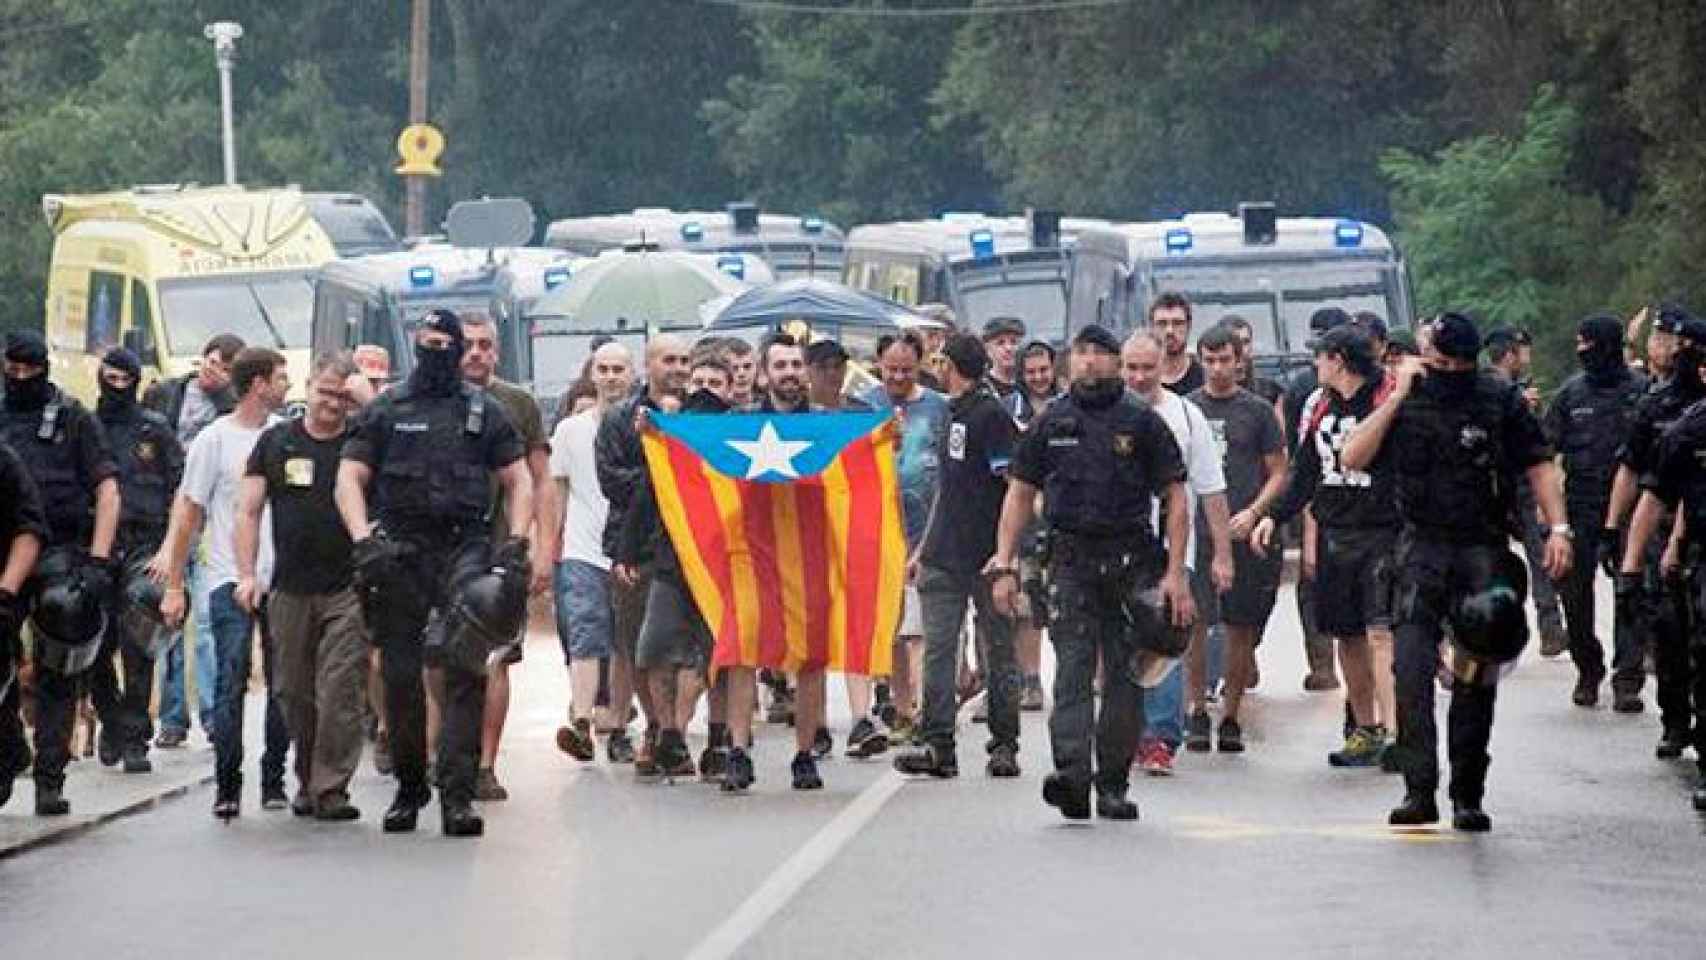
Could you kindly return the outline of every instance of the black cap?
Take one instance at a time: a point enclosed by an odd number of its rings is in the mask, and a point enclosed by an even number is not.
[[[422,330],[435,330],[451,337],[454,349],[460,350],[464,347],[465,341],[462,324],[457,314],[450,310],[440,308],[429,311],[422,316],[419,327]]]
[[[1072,341],[1073,346],[1090,345],[1098,347],[1116,355],[1121,352],[1121,343],[1114,334],[1101,325],[1092,323],[1080,329],[1075,335]]]
[[[808,364],[814,366],[832,363],[846,362],[849,358],[848,352],[837,342],[833,340],[820,340],[812,343],[805,349],[805,359]]]
[[[1696,346],[1706,349],[1706,322],[1692,316],[1686,316],[1681,325],[1680,335],[1682,339],[1688,340]]]
[[[1523,345],[1532,345],[1532,337],[1528,331],[1519,327],[1501,325],[1488,332],[1483,342],[1483,347],[1490,348],[1498,346]]]
[[[1335,327],[1313,341],[1313,351],[1318,354],[1332,354],[1341,357],[1354,372],[1362,376],[1370,376],[1379,369],[1380,360],[1375,354],[1373,341],[1366,331],[1354,325]]]
[[[1388,339],[1389,330],[1384,319],[1371,311],[1360,311],[1352,316],[1352,325],[1365,331],[1371,338],[1385,342]]]
[[[41,366],[45,366],[48,360],[47,344],[41,333],[33,330],[8,332],[5,344],[5,359],[10,362]]]
[[[989,363],[988,353],[980,339],[968,333],[953,333],[946,339],[941,351],[943,355],[963,377],[972,380],[981,379],[987,371]]]
[[[1337,307],[1324,307],[1312,312],[1309,322],[1309,328],[1312,333],[1318,335],[1327,331],[1352,322],[1350,315],[1342,309]]]
[[[1026,328],[1024,323],[1020,318],[1011,316],[994,317],[986,323],[983,329],[982,338],[987,341],[1003,335],[1011,335],[1022,338],[1026,335]]]
[[[103,357],[101,362],[105,366],[122,371],[134,378],[140,377],[142,368],[138,357],[130,350],[120,347],[116,347],[109,350]]]
[[[1477,359],[1481,349],[1481,339],[1473,321],[1462,313],[1448,312],[1438,316],[1433,323],[1432,346],[1441,354],[1450,358],[1472,362]]]

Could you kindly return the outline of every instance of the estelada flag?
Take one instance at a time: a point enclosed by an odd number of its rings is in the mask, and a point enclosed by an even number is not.
[[[892,643],[901,613],[906,557],[895,457],[897,431],[889,411],[852,413],[766,414],[651,414],[641,438],[659,509],[692,595],[714,638],[714,667],[824,668],[866,675],[887,675],[891,670]]]

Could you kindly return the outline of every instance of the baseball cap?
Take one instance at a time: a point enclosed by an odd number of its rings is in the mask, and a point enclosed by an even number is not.
[[[1448,312],[1438,316],[1433,323],[1432,345],[1442,355],[1458,360],[1473,361],[1477,359],[1482,345],[1480,336],[1472,319],[1462,313]]]
[[[1026,333],[1026,327],[1021,319],[1011,316],[994,317],[983,326],[982,338],[986,341],[1004,335],[1012,335],[1022,339]]]
[[[1073,346],[1088,345],[1095,346],[1108,352],[1118,355],[1121,351],[1121,344],[1117,337],[1110,331],[1098,324],[1092,323],[1080,329],[1072,339]]]

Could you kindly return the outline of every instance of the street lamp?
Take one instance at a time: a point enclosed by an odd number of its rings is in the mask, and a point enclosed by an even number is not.
[[[232,76],[237,57],[236,50],[236,41],[243,36],[243,27],[238,23],[227,20],[205,25],[204,36],[214,43],[217,67],[220,79],[224,174],[227,185],[236,185],[236,148],[233,117]]]

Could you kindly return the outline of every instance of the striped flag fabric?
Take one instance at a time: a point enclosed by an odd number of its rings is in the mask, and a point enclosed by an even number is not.
[[[678,555],[686,583],[714,638],[713,667],[766,667],[793,670],[822,668],[864,675],[887,675],[891,670],[893,637],[900,620],[906,557],[895,456],[898,431],[890,412],[767,414],[651,414],[641,438],[661,517]]]

